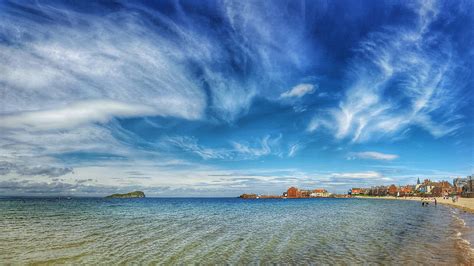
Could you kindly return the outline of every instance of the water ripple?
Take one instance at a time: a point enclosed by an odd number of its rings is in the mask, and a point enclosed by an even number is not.
[[[66,201],[55,199],[1,199],[0,204],[0,261],[15,264],[33,263],[48,264],[151,264],[155,263],[168,264],[353,264],[474,264],[474,252],[471,246],[474,222],[472,215],[462,213],[449,207],[442,206],[423,208],[416,202],[402,201],[382,201],[355,199],[281,200],[199,199],[153,199],[129,200],[76,199]]]

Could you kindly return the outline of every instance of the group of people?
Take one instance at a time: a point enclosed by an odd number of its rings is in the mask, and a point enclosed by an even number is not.
[[[428,206],[430,202],[431,201],[427,198],[422,198],[421,200],[423,208],[424,206]],[[434,205],[437,206],[437,199],[435,198],[433,198]]]
[[[431,201],[432,203],[433,202],[436,207],[437,203],[437,200],[434,196],[430,202],[430,200],[429,198],[421,198],[422,206],[428,206]],[[457,195],[452,195],[451,198],[453,203],[457,202],[459,200],[459,196]],[[449,200],[450,196],[448,194],[444,194],[446,195],[443,195],[443,199],[445,200]]]
[[[458,195],[451,195],[451,198],[453,203],[458,201],[459,197]],[[448,193],[444,193],[443,195],[443,199],[449,200],[450,197]]]

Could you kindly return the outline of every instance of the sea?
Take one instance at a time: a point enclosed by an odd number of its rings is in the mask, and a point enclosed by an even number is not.
[[[131,199],[77,198],[0,198],[0,264],[161,264],[165,265],[186,264],[328,264],[424,264],[473,265],[474,215],[443,205],[423,207],[417,201],[357,199],[258,199],[248,200],[236,198],[153,198]]]

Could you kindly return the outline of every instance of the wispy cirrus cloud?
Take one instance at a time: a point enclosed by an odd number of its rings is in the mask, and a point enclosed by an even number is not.
[[[134,12],[128,12],[128,3],[122,3],[122,8],[114,10],[105,16],[101,13],[85,12],[52,3],[2,5],[2,17],[0,21],[2,38],[9,40],[1,44],[0,58],[1,62],[0,70],[4,75],[0,76],[2,96],[5,102],[2,111],[8,113],[59,108],[66,104],[87,100],[105,99],[126,104],[142,104],[174,111],[176,116],[191,119],[201,118],[206,108],[213,110],[212,114],[226,121],[231,121],[245,112],[254,96],[266,93],[258,88],[278,82],[280,73],[292,72],[292,65],[299,69],[305,66],[305,56],[297,52],[309,50],[304,46],[304,21],[287,14],[285,19],[273,15],[280,11],[271,5],[260,3],[243,3],[219,2],[214,10],[222,21],[220,27],[207,27],[200,15],[189,13],[172,15],[152,10],[145,5],[132,4]],[[284,24],[293,34],[289,36],[278,31],[272,24]],[[39,16],[30,16],[26,9],[35,11]],[[52,23],[43,23],[43,17]],[[182,10],[178,2],[175,8]],[[66,16],[68,23],[63,23]]]
[[[439,10],[438,3],[434,1],[423,1],[412,6],[417,15],[417,26],[411,28],[401,27],[387,27],[372,33],[360,45],[348,71],[349,81],[348,88],[337,107],[327,109],[315,116],[308,126],[308,131],[315,131],[319,128],[326,128],[333,132],[337,139],[349,139],[353,142],[365,142],[371,140],[391,137],[410,127],[418,127],[425,130],[435,137],[441,137],[456,131],[461,125],[459,121],[460,116],[456,114],[456,107],[452,107],[459,92],[458,88],[463,87],[463,81],[456,78],[465,63],[452,48],[450,38],[432,31],[427,32],[427,28],[436,21]]]
[[[145,29],[139,18],[130,14],[119,14],[115,16],[101,17],[89,14],[83,14],[46,5],[28,7],[35,9],[53,19],[67,15],[73,25],[68,27],[60,23],[43,24],[21,12],[15,16],[5,13],[0,22],[4,30],[14,23],[19,35],[9,31],[2,32],[11,42],[1,44],[0,57],[1,62],[0,71],[5,74],[0,77],[2,96],[3,113],[9,113],[61,109],[67,104],[88,100],[104,100],[115,101],[133,106],[141,105],[176,110],[175,116],[193,119],[200,117],[205,107],[205,95],[190,73],[183,68],[178,57],[186,57],[186,51],[178,49],[173,40],[164,38],[160,34],[150,31],[145,36],[141,34]],[[200,46],[200,52],[194,51],[196,55],[205,53],[205,46]],[[165,53],[164,48],[174,49],[175,53]],[[26,34],[31,37],[23,38]]]
[[[299,150],[301,149],[301,145],[299,144],[294,144],[290,146],[288,152],[288,156],[290,157],[294,157],[298,151]]]
[[[193,137],[185,136],[180,136],[178,137],[171,137],[166,139],[166,142],[171,144],[183,150],[197,155],[203,159],[230,159],[233,155],[231,150],[225,149],[218,149],[208,148],[203,146],[199,144],[197,138]]]
[[[90,101],[77,102],[71,105],[59,109],[49,110],[24,112],[12,115],[8,115],[0,116],[0,128],[24,128],[32,130],[67,129],[91,123],[105,123],[114,117],[126,118],[139,115],[145,115],[159,114],[163,115],[167,114],[172,114],[173,111],[158,111],[153,107],[135,104],[128,104],[112,101],[96,100]]]
[[[136,148],[134,138],[116,139],[124,132],[111,124],[115,118],[127,118],[157,116],[197,121],[209,119],[229,123],[245,113],[255,96],[270,97],[267,89],[278,83],[280,73],[290,73],[305,67],[305,57],[300,51],[310,52],[304,41],[304,21],[288,14],[283,17],[273,16],[279,9],[269,4],[220,2],[208,12],[215,12],[222,24],[211,27],[201,14],[192,12],[184,13],[180,2],[175,4],[176,14],[168,14],[145,5],[123,2],[118,10],[102,3],[99,13],[93,5],[78,9],[74,5],[39,2],[30,3],[0,3],[0,73],[0,123],[2,152],[9,157],[41,154],[45,156],[67,152],[107,152],[125,154]],[[293,34],[289,36],[268,25],[285,25]]]
[[[291,89],[282,93],[280,96],[280,98],[300,98],[308,94],[313,94],[316,89],[316,88],[313,84],[309,84],[303,83],[304,84],[299,84],[297,85]]]
[[[383,175],[378,172],[374,171],[368,171],[364,172],[350,172],[336,173],[332,173],[330,176],[338,178],[360,179],[377,179],[383,177]]]
[[[280,148],[282,135],[274,137],[267,135],[262,138],[250,142],[246,141],[230,141],[230,147],[220,148],[214,148],[206,147],[198,143],[198,138],[186,136],[176,137],[167,137],[164,142],[177,147],[183,150],[197,155],[203,159],[240,160],[248,160],[270,155],[282,156]]]
[[[364,159],[377,160],[388,161],[397,159],[399,156],[395,154],[391,154],[383,153],[372,151],[367,151],[363,152],[354,152],[349,154],[347,158],[347,159],[351,160],[356,159]]]
[[[256,158],[272,154],[274,155],[281,156],[280,146],[282,137],[281,135],[274,137],[270,135],[266,135],[266,136],[256,141],[253,144],[248,142],[232,142],[233,149],[238,155],[244,158]]]

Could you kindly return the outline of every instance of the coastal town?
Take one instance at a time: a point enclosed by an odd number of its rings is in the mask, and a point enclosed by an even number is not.
[[[346,198],[362,196],[369,196],[382,197],[386,196],[399,197],[441,197],[446,198],[455,196],[465,198],[474,198],[474,174],[463,178],[459,177],[452,180],[452,182],[446,181],[431,181],[430,179],[424,178],[422,182],[420,178],[416,179],[416,184],[398,185],[393,184],[386,186],[373,186],[369,188],[350,188],[347,194],[335,194],[328,192],[325,188],[309,189],[301,189],[292,186],[280,195],[270,195],[244,194],[240,195],[240,198],[247,199],[257,199],[280,198],[284,199],[288,198],[292,199],[311,198]]]

